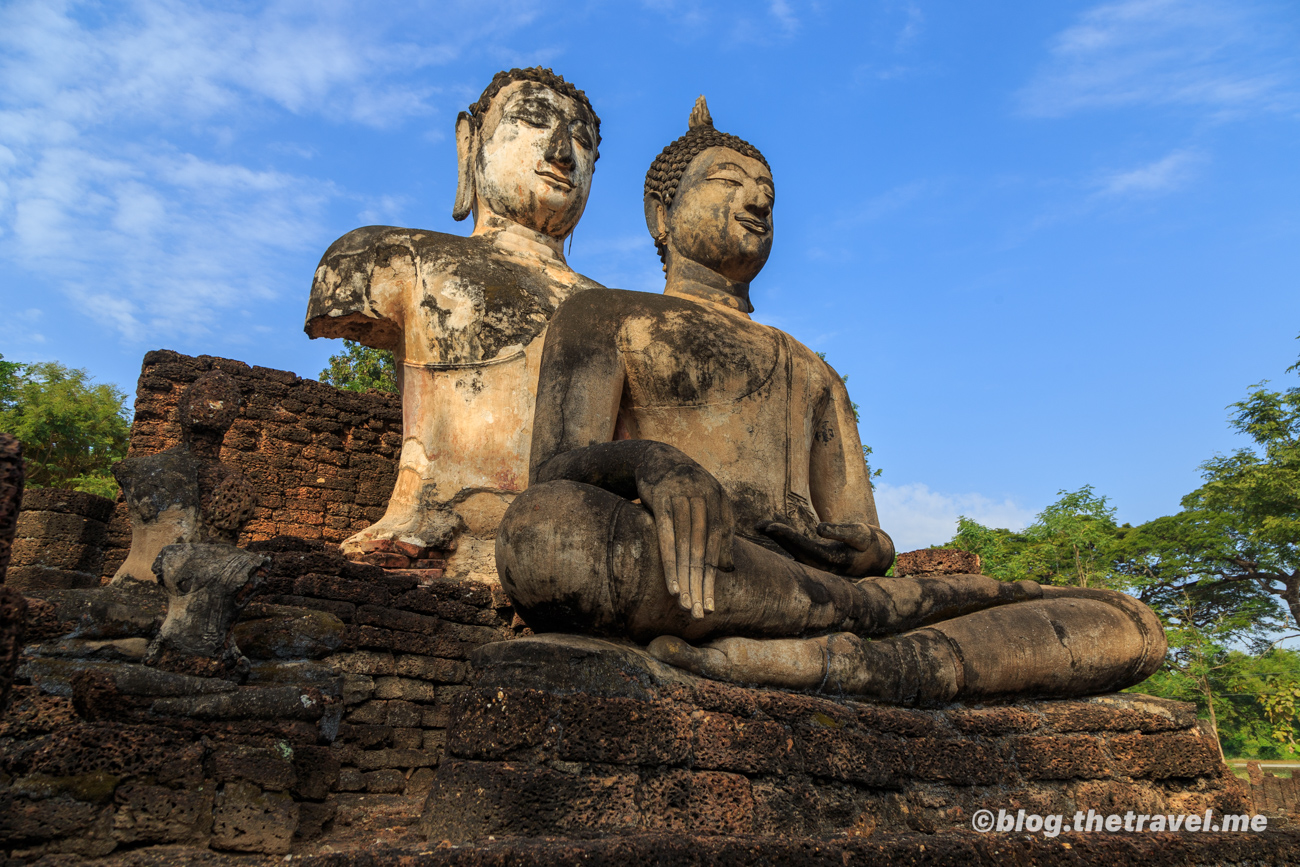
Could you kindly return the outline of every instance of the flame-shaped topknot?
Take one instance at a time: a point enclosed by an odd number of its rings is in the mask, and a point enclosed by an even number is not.
[[[688,120],[688,129],[693,130],[704,127],[713,128],[713,122],[704,96],[700,95],[697,99]]]
[[[682,176],[690,162],[699,154],[711,147],[725,147],[757,160],[770,169],[766,160],[758,149],[736,136],[717,130],[714,126],[705,98],[702,94],[697,99],[690,115],[688,131],[669,145],[655,158],[646,175],[644,193],[645,197],[656,196],[666,209],[671,206]],[[656,243],[662,260],[666,250],[657,238]]]

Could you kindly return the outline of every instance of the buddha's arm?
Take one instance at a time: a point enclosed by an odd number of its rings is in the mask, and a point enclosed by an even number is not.
[[[367,227],[350,232],[337,240],[324,254],[315,272],[304,329],[310,337],[346,338],[376,348],[398,350],[403,349],[404,308],[415,286],[415,258],[411,247],[409,230],[387,227]]]
[[[822,521],[830,523],[863,523],[879,527],[877,511],[850,398],[842,381],[832,370],[831,396],[814,425],[815,434],[810,450],[809,482],[812,504]]]
[[[639,499],[654,518],[667,589],[697,620],[713,609],[716,569],[731,569],[731,545],[734,528],[730,502],[718,481],[681,451],[669,445],[647,440],[612,440],[625,378],[624,364],[618,348],[618,335],[629,294],[591,289],[561,304],[548,329],[540,370],[530,463],[530,484],[565,479],[598,486],[630,499]]]
[[[817,529],[821,539],[812,539],[781,523],[770,524],[764,530],[799,561],[830,572],[856,578],[871,575],[883,575],[892,563],[894,556],[893,541],[880,529],[872,491],[849,396],[840,378],[828,367],[831,395],[814,423],[814,436],[809,448],[809,484],[812,504],[821,521]]]

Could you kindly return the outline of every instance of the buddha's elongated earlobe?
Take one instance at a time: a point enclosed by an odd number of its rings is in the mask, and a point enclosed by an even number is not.
[[[452,215],[455,220],[462,221],[470,214],[473,208],[475,196],[475,184],[473,163],[476,143],[475,127],[469,112],[459,112],[456,125],[456,139],[458,163],[458,183]]]

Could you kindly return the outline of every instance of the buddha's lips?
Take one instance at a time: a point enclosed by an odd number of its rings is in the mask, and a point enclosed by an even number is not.
[[[743,216],[737,216],[735,220],[757,234],[767,234],[770,230],[768,225],[764,222],[756,218]]]
[[[570,179],[556,173],[542,170],[537,170],[534,172],[540,176],[556,182],[568,189],[572,189],[574,185]]]

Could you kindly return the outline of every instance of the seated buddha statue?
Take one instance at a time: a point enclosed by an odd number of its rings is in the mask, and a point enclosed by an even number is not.
[[[550,323],[542,355],[530,455],[530,485],[507,509],[496,539],[497,573],[521,616],[535,632],[574,632],[646,642],[655,658],[703,676],[745,684],[815,690],[905,705],[1026,696],[1074,696],[1115,690],[1141,681],[1161,664],[1167,646],[1160,623],[1146,606],[1118,592],[1000,582],[985,576],[885,577],[894,557],[894,544],[880,525],[851,403],[841,377],[815,353],[783,331],[753,321],[749,289],[768,258],[774,235],[775,184],[768,163],[755,146],[715,128],[702,97],[690,117],[689,130],[654,159],[645,183],[645,217],[667,273],[664,294],[593,288],[565,300]]]

